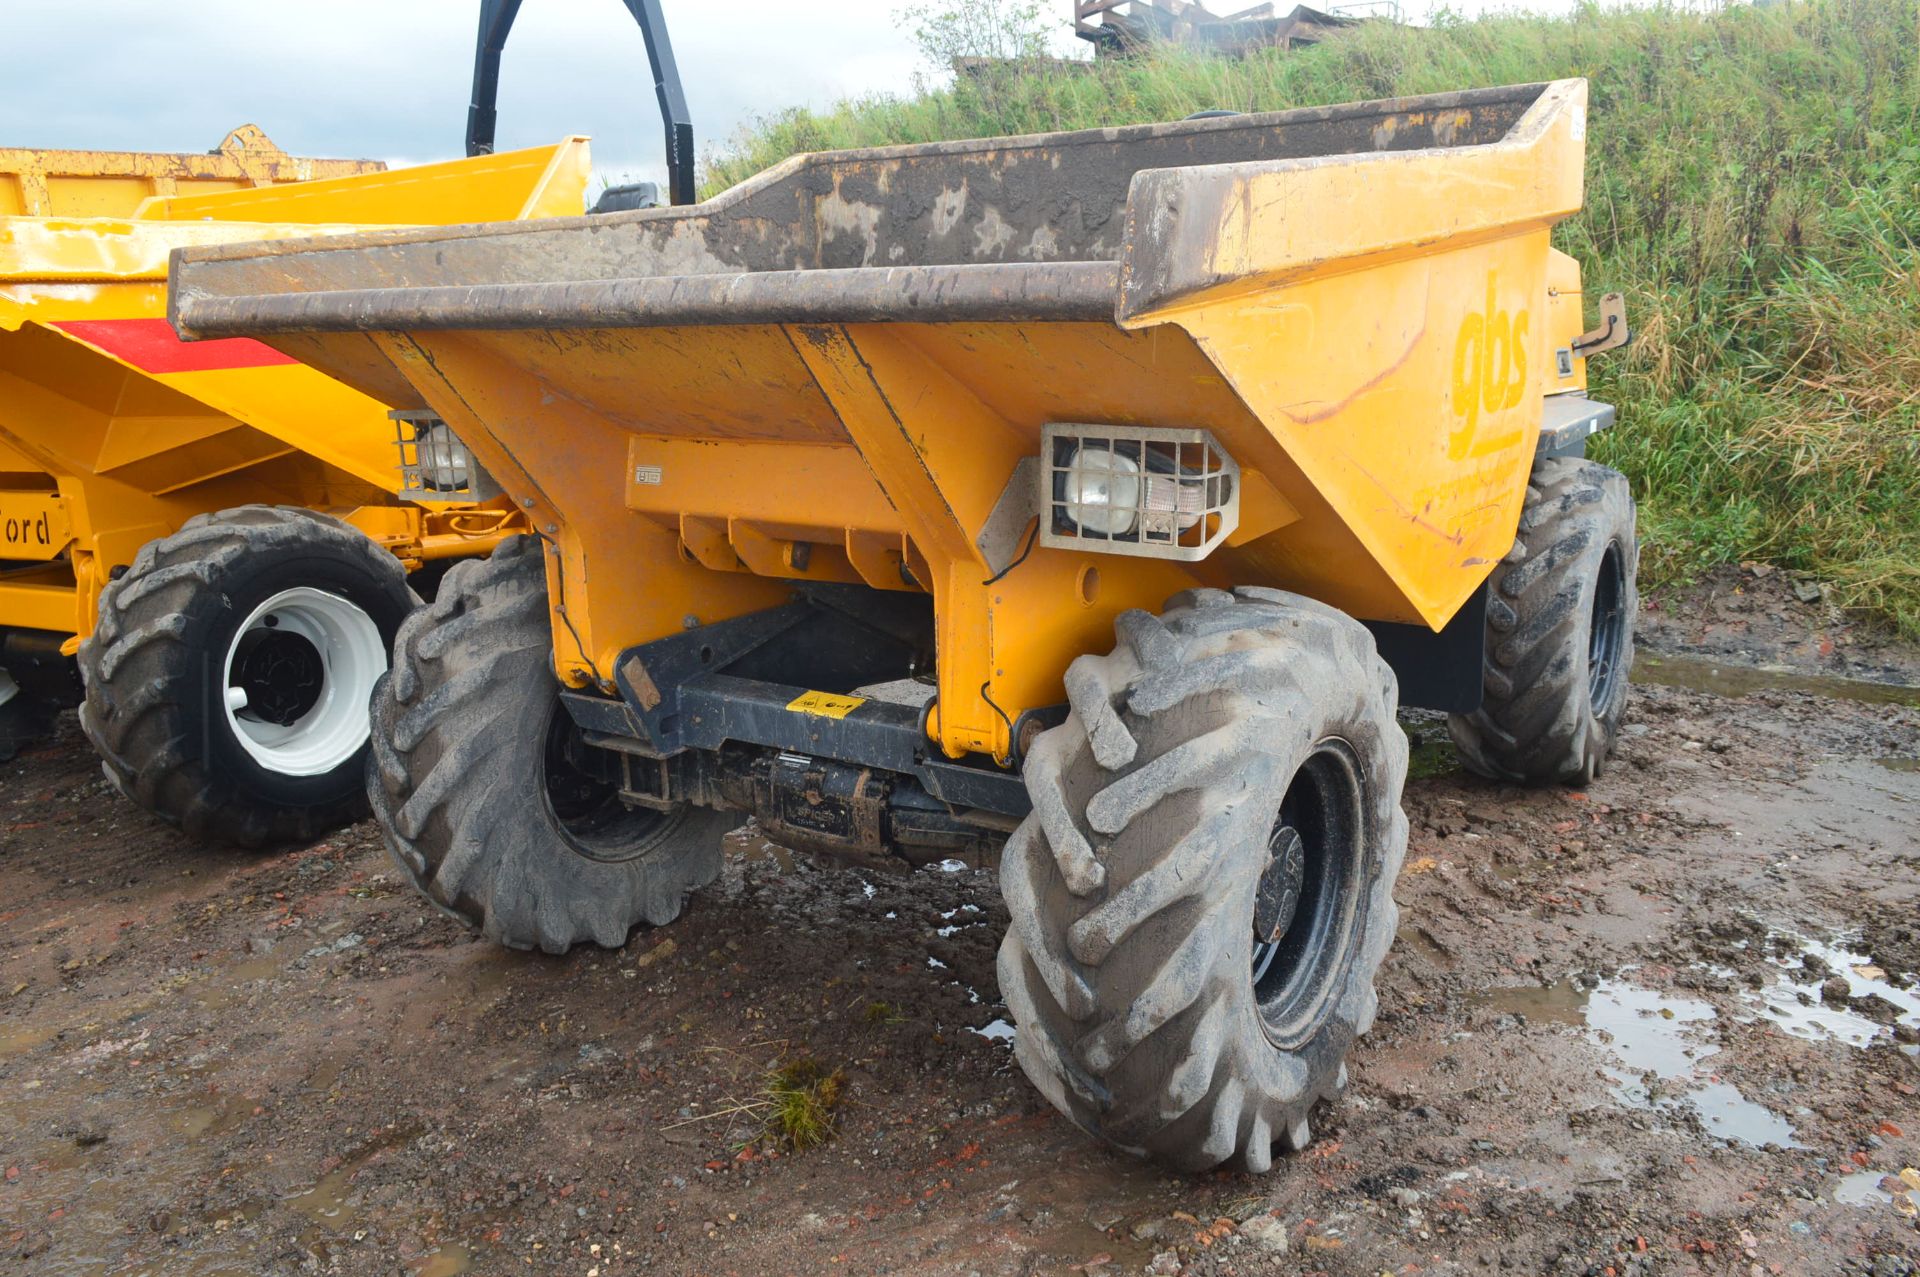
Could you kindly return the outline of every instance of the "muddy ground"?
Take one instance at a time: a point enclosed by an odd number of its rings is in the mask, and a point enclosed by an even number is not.
[[[0,1269],[34,1274],[471,1273],[1280,1273],[1909,1274],[1920,1270],[1920,1234],[1898,1172],[1920,1163],[1920,694],[1848,700],[1839,684],[1738,674],[1728,656],[1834,673],[1900,669],[1912,653],[1852,635],[1778,583],[1732,577],[1719,603],[1709,594],[1649,611],[1656,655],[1637,697],[1617,765],[1587,792],[1521,792],[1464,777],[1434,722],[1418,722],[1402,933],[1381,977],[1382,1015],[1354,1058],[1348,1097],[1319,1115],[1317,1144],[1263,1176],[1174,1177],[1101,1150],[1054,1116],[1012,1065],[991,962],[1004,917],[988,873],[836,868],[741,835],[724,878],[672,926],[559,959],[500,951],[471,938],[404,889],[370,826],[291,853],[259,857],[198,848],[113,796],[75,729],[0,770]],[[846,1073],[836,1139],[796,1155],[765,1136],[760,1095],[769,1069],[805,1057]]]

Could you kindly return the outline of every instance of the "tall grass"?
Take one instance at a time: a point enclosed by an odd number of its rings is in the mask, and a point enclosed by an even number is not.
[[[1073,70],[1032,62],[908,98],[876,97],[766,118],[707,161],[705,185],[718,190],[799,151],[1165,120],[1207,108],[1263,110],[1574,76],[1591,81],[1587,210],[1557,231],[1558,244],[1581,260],[1590,291],[1622,290],[1640,338],[1628,352],[1594,361],[1595,392],[1622,407],[1621,425],[1595,444],[1594,455],[1629,472],[1641,499],[1646,572],[1654,582],[1682,579],[1703,566],[1755,558],[1821,578],[1840,602],[1920,638],[1920,82],[1920,0],[1815,0],[1772,7],[1581,9],[1570,17],[1498,16],[1469,21],[1443,17],[1428,29],[1369,24],[1309,50],[1229,60],[1172,52]]]

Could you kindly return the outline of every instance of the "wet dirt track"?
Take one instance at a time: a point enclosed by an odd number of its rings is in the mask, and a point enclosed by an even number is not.
[[[1410,722],[1418,742],[1402,933],[1382,975],[1380,1023],[1356,1053],[1347,1100],[1319,1115],[1316,1146],[1263,1177],[1174,1178],[1099,1149],[1052,1115],[1010,1062],[991,966],[1003,918],[989,874],[845,870],[738,837],[726,875],[673,926],[560,959],[500,951],[471,939],[404,889],[368,825],[302,851],[259,858],[196,848],[112,796],[74,729],[0,771],[0,1268],[42,1274],[865,1273],[1788,1273],[1912,1274],[1920,1244],[1899,1172],[1920,1162],[1920,762],[1920,707],[1824,697],[1760,681],[1735,698],[1683,687],[1641,686],[1615,768],[1586,793],[1505,790],[1460,775],[1437,724]],[[772,1157],[754,1106],[768,1068],[806,1055],[847,1072],[838,1139],[808,1153]],[[1696,684],[1714,677],[1671,657],[1663,678]]]

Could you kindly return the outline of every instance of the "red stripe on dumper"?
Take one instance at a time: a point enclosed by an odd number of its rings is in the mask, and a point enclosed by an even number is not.
[[[159,374],[212,371],[296,364],[296,360],[260,342],[246,338],[230,338],[188,343],[179,339],[165,318],[137,318],[129,319],[57,322],[52,326],[144,372]]]

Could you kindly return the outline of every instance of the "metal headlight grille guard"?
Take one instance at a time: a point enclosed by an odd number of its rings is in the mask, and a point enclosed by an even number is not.
[[[392,410],[388,415],[396,424],[396,445],[400,460],[401,487],[399,497],[422,502],[481,501],[500,495],[500,490],[448,426],[436,413],[424,410]]]
[[[1240,469],[1208,430],[1069,423],[1048,423],[1043,427],[1039,477],[1040,543],[1046,547],[1185,561],[1203,560],[1238,526]],[[1083,465],[1080,474],[1107,475],[1122,482],[1108,486],[1131,489],[1131,500],[1121,504],[1075,502],[1072,461],[1082,451],[1094,465]],[[1130,510],[1132,521],[1106,519],[1124,525],[1113,533],[1089,528],[1082,523]],[[1101,451],[1113,458],[1103,467],[1096,462]]]

